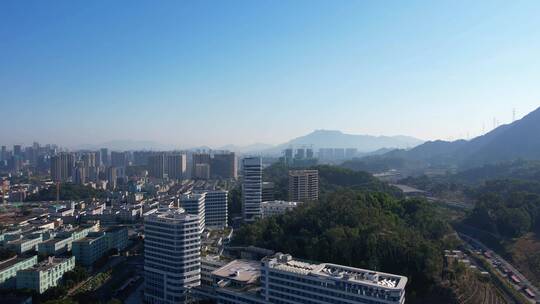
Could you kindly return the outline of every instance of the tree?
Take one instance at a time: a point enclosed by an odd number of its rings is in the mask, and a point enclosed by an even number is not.
[[[289,253],[297,257],[324,262],[329,262],[405,275],[409,278],[408,288],[418,295],[424,295],[436,285],[437,279],[442,274],[442,249],[446,247],[442,237],[450,231],[449,225],[436,215],[433,205],[421,200],[399,200],[387,194],[349,190],[340,190],[330,194],[318,202],[303,205],[288,213],[261,220],[253,224],[244,226],[238,230],[232,243],[240,245],[253,245]]]

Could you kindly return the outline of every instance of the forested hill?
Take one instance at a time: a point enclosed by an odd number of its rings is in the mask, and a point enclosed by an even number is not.
[[[470,140],[444,141],[440,140],[427,142],[409,150],[394,150],[381,155],[367,157],[346,162],[345,166],[349,168],[379,172],[391,169],[421,171],[426,168],[455,167],[462,169],[474,168],[489,164],[494,164],[507,161],[514,161],[519,159],[528,160],[540,160],[540,111],[540,107],[521,119],[509,124],[501,126],[481,136],[476,137]]]
[[[235,233],[234,244],[254,245],[292,254],[297,257],[311,260],[329,262],[405,275],[409,278],[407,303],[424,303],[427,296],[444,293],[437,285],[443,267],[442,252],[446,245],[443,241],[451,230],[447,224],[437,216],[432,205],[420,200],[401,200],[384,193],[369,193],[345,189],[341,189],[326,196],[318,202],[305,205],[287,214],[269,218],[241,228]],[[449,303],[449,298],[446,294],[444,302],[441,298],[437,303]]]
[[[540,182],[536,181],[518,180],[505,179],[507,180],[495,180],[486,182],[484,185],[473,190],[473,194],[477,199],[477,203],[474,209],[465,222],[470,225],[505,238],[513,238],[520,237],[529,232],[540,233]]]
[[[396,188],[380,181],[367,172],[355,171],[348,169],[335,166],[319,165],[308,169],[317,169],[319,173],[319,185],[321,196],[334,191],[345,188],[355,190],[390,193],[395,196],[400,196],[401,192]],[[265,181],[270,181],[275,183],[276,199],[288,200],[288,172],[290,168],[283,163],[279,162],[268,167],[264,170],[263,177]]]

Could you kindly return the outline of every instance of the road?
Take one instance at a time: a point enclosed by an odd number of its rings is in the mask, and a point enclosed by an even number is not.
[[[460,237],[468,242],[473,244],[477,247],[485,251],[491,252],[493,257],[490,261],[498,260],[501,264],[501,265],[509,270],[517,277],[521,280],[522,287],[528,288],[534,292],[536,296],[540,295],[539,289],[533,284],[521,273],[512,265],[507,261],[499,255],[479,241],[467,235],[460,233],[458,233]],[[519,285],[517,290],[520,290]]]
[[[67,295],[70,296],[76,293],[79,288],[80,288],[89,281],[96,275],[99,273],[104,272],[109,269],[122,262],[126,259],[125,257],[116,255],[118,256],[111,256],[105,265],[104,265],[99,268],[92,271],[89,275],[87,279],[82,282],[81,282],[72,288],[68,291]]]

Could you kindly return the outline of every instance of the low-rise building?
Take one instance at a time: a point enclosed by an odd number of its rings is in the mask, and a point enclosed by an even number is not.
[[[4,246],[10,241],[16,240],[21,238],[21,233],[22,233],[21,229],[17,229],[15,230],[5,231],[1,233],[0,234],[0,241],[2,245],[3,246]]]
[[[46,260],[33,266],[33,267],[17,271],[16,283],[17,289],[31,289],[41,294],[45,292],[49,288],[57,286],[65,273],[74,269],[75,265],[75,257],[63,258],[58,258],[50,257]]]
[[[43,255],[51,256],[55,256],[63,254],[71,250],[72,243],[72,239],[68,237],[69,238],[54,238],[38,244],[38,252]]]
[[[405,303],[405,287],[408,279],[403,276],[345,266],[327,263],[315,264],[295,259],[290,255],[278,253],[274,256],[262,259],[261,280],[261,294],[267,303],[305,303],[305,299],[316,299],[323,303],[362,303],[401,304]]]
[[[235,260],[211,273],[214,279],[214,291],[213,298],[220,304],[264,304],[268,303],[260,295],[261,288],[260,284],[261,268],[261,263],[258,261],[242,260]]]
[[[217,255],[208,255],[201,258],[201,287],[207,287],[209,288],[213,286],[214,277],[211,275],[214,271],[224,266],[230,262],[230,260],[224,260],[221,256]]]
[[[37,263],[37,255],[35,255],[30,257],[14,256],[11,258],[1,261],[0,262],[0,288],[7,289],[11,289],[16,287],[16,279],[17,271],[29,268],[33,266]]]
[[[106,254],[109,248],[107,239],[104,232],[91,232],[84,238],[77,241],[73,242],[72,247],[72,251],[73,255],[76,259],[77,263],[84,266],[90,266]]]
[[[128,243],[128,229],[125,227],[112,227],[105,230],[105,236],[107,240],[108,244],[108,249],[116,249],[119,251],[123,250],[127,247]]]
[[[128,244],[128,230],[124,227],[112,227],[103,231],[90,233],[83,239],[73,242],[72,249],[73,254],[76,258],[76,262],[84,266],[90,266],[107,254],[110,250],[115,249],[119,251],[124,250]]]
[[[42,240],[43,240],[41,236],[34,238],[24,238],[11,241],[7,242],[6,247],[14,251],[18,254],[22,254],[27,252],[34,251],[37,249],[38,244],[42,242]]]
[[[314,303],[373,304],[403,304],[405,300],[405,287],[407,283],[407,278],[403,276],[326,263],[314,263],[293,259],[290,255],[279,253],[263,258],[261,262],[250,260],[235,260],[212,272],[210,277],[212,286],[208,286],[209,279],[205,277],[205,283],[199,288],[195,289],[194,294],[202,299],[211,299],[220,304],[257,304],[280,303],[295,304]]]
[[[277,215],[283,214],[294,209],[300,205],[301,203],[297,202],[281,201],[267,201],[261,203],[261,217],[264,218],[272,216]]]

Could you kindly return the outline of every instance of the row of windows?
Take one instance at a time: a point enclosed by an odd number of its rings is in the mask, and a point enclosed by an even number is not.
[[[274,277],[281,278],[289,280],[296,282],[306,283],[308,287],[313,285],[317,286],[321,286],[325,288],[330,288],[341,291],[358,294],[368,294],[371,296],[379,295],[379,297],[386,297],[391,295],[391,291],[383,289],[380,289],[369,286],[356,284],[352,284],[347,282],[338,281],[330,283],[323,281],[311,279],[309,277],[303,276],[290,275],[286,274],[280,272],[270,271],[270,275]],[[263,276],[267,273],[263,269],[260,274]]]
[[[165,261],[162,259],[157,259],[150,257],[145,257],[145,263],[154,263],[160,265],[166,266],[179,270],[187,271],[185,267],[188,266],[195,265],[199,265],[199,264],[198,260],[193,262],[183,263],[177,263]]]
[[[186,272],[182,271],[182,268],[172,267],[168,267],[148,261],[149,262],[145,262],[145,266],[147,266],[151,268],[160,270],[165,272],[178,274],[179,273],[184,273]],[[197,269],[199,268],[197,267],[196,267]]]
[[[145,240],[145,248],[151,248],[155,247],[170,251],[169,252],[168,254],[170,254],[176,252],[183,249],[185,244],[192,244],[195,246],[200,246],[200,242],[199,240],[195,240],[181,244],[180,244],[173,246],[165,245],[162,243],[152,240],[147,240],[149,239]],[[166,254],[167,254],[166,251],[162,251]]]
[[[332,302],[335,301],[325,296],[334,297],[351,300],[351,301],[363,303],[371,303],[367,300],[363,299],[361,296],[383,299],[387,301],[398,302],[399,304],[400,298],[396,297],[392,297],[386,293],[383,294],[367,292],[366,291],[362,292],[355,290],[354,294],[345,294],[338,292],[336,292],[326,288],[322,288],[318,286],[311,286],[278,279],[271,277],[269,281],[270,283],[270,290],[279,290],[288,293],[311,298],[315,298],[330,303],[343,303],[341,302]],[[373,301],[372,303],[383,303],[381,302]],[[293,280],[297,280],[300,278],[293,278]],[[286,277],[285,275],[281,275]]]
[[[149,226],[145,226],[145,232],[150,232],[162,233],[167,235],[178,234],[184,234],[196,231],[195,228],[198,226],[195,224],[190,224],[192,225],[187,225],[180,228],[182,229],[178,229],[179,227],[176,229],[170,228],[172,229],[166,229]]]
[[[174,256],[185,255],[188,253],[193,253],[200,252],[200,244],[194,244],[194,245],[177,248],[162,248],[165,247],[169,247],[167,246],[160,246],[156,244],[151,244],[150,246],[146,246],[145,249],[146,252],[152,252],[150,253],[160,254],[164,256]]]

